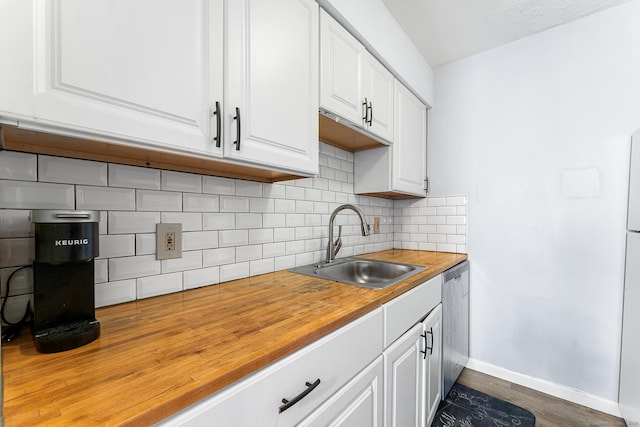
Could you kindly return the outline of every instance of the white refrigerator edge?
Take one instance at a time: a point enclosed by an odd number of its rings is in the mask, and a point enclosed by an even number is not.
[[[628,426],[640,426],[640,129],[633,134],[631,145],[631,152],[627,229],[623,315],[619,399],[619,409]]]

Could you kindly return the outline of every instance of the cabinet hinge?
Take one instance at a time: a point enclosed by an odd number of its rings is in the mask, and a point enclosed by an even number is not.
[[[425,194],[428,195],[430,191],[430,184],[429,179],[430,178],[426,177],[424,186]]]

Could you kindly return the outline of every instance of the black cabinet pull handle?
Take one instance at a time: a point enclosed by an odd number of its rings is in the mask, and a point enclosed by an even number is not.
[[[233,143],[236,144],[236,150],[240,151],[241,137],[241,122],[240,109],[237,107],[235,108],[236,112],[236,116],[234,116],[234,120],[236,120],[237,138],[237,140]]]
[[[425,332],[425,342],[426,350],[429,350],[431,356],[433,353],[434,342],[433,329],[434,328],[430,327],[430,330]],[[426,345],[427,341],[426,338],[426,334],[432,335],[431,336],[431,340],[432,344],[431,347],[430,347]],[[426,355],[425,353],[425,357],[426,359]]]
[[[364,117],[362,118],[366,124],[367,122],[368,124],[368,99],[365,97],[363,104],[362,103],[363,109],[363,113]]]
[[[424,346],[425,350],[423,352],[421,349],[420,353],[423,354],[423,359],[426,359],[428,346],[427,345],[427,338],[426,334],[427,333],[419,335],[424,339]]]
[[[369,126],[372,126],[372,120],[373,116],[372,109],[372,103],[370,100],[369,103],[367,107],[367,114],[368,118],[367,122]]]
[[[215,106],[215,110],[212,114],[216,116],[216,136],[214,137],[214,141],[216,141],[216,147],[220,147],[221,145],[221,121],[220,102],[216,101]]]
[[[312,384],[308,382],[304,382],[307,388],[301,393],[290,400],[283,398],[282,401],[283,405],[279,407],[279,413],[281,413],[288,409],[297,403],[305,397],[318,386],[321,382],[319,378]]]

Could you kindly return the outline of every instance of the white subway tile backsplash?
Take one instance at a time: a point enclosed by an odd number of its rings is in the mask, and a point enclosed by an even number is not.
[[[117,234],[115,235],[101,235],[99,241],[99,252],[100,254],[99,258],[111,258],[131,256],[135,255],[135,236],[132,234]]]
[[[275,228],[282,227],[286,226],[286,214],[263,214],[263,227]]]
[[[229,247],[227,248],[222,248],[207,250],[203,250],[203,267],[209,267],[222,265],[235,263],[235,247]]]
[[[187,193],[183,193],[183,210],[191,212],[217,212],[220,210],[219,195]]]
[[[286,226],[289,227],[293,227],[304,226],[305,224],[305,215],[303,214],[286,214]]]
[[[182,211],[182,193],[165,191],[145,190],[136,190],[136,210],[141,211]]]
[[[437,227],[436,232],[442,234],[456,234],[457,228],[455,225],[437,225]]]
[[[207,267],[201,269],[186,271],[183,272],[183,286],[185,290],[216,284],[220,282],[220,271],[219,267]]]
[[[466,206],[467,204],[467,196],[463,195],[459,196],[450,196],[446,197],[446,204],[449,205],[462,206]]]
[[[286,244],[286,254],[288,255],[297,254],[301,253],[305,251],[305,242],[303,241],[287,241]]]
[[[291,213],[295,212],[295,207],[296,205],[295,200],[275,200],[274,203],[274,211],[280,213]]]
[[[219,247],[239,246],[248,244],[248,230],[223,230],[219,232]]]
[[[205,231],[183,232],[183,250],[187,251],[218,248],[219,231],[211,230]]]
[[[223,282],[242,278],[249,277],[250,271],[250,266],[249,262],[243,262],[243,263],[224,265],[220,267],[220,281]]]
[[[263,186],[263,197],[273,199],[282,199],[286,197],[286,185],[279,183],[264,183]]]
[[[276,243],[271,243],[263,244],[263,257],[268,258],[281,256],[286,255],[286,246],[284,242],[278,242]]]
[[[236,227],[239,229],[243,229],[262,228],[263,224],[263,215],[258,213],[236,213]]]
[[[156,212],[123,212],[113,211],[108,213],[108,230],[109,234],[147,233],[156,232],[156,224],[159,223],[161,218],[160,213]]]
[[[30,264],[34,257],[35,252],[34,249],[34,240],[30,238],[12,238],[10,239],[0,239],[0,268],[11,267],[16,267]]]
[[[136,188],[143,189],[158,190],[161,188],[160,179],[160,175],[161,171],[153,169],[133,166],[114,164],[108,164],[108,178],[109,186],[116,187]]]
[[[345,202],[361,206],[370,224],[376,215],[382,218],[382,233],[364,237],[360,236],[358,217],[348,212],[338,216],[335,223],[343,225],[341,257],[392,248],[439,250],[467,250],[466,230],[467,196],[452,196],[414,200],[388,200],[353,195],[353,154],[321,143],[321,175],[315,177],[270,184],[129,166],[15,153],[0,152],[0,246],[4,262],[6,249],[23,253],[16,258],[28,263],[32,253],[33,231],[28,215],[30,209],[77,208],[101,210],[101,257],[96,260],[96,296],[99,306],[108,305],[218,283],[319,261],[325,256],[329,218],[334,209]],[[182,223],[183,235],[183,258],[161,261],[155,259],[156,223]],[[30,283],[17,291],[30,294]],[[0,271],[5,276],[15,267],[7,266]],[[16,165],[27,162],[26,170],[18,170]],[[17,162],[7,160],[16,156]]]
[[[274,236],[273,229],[262,228],[260,229],[253,229],[249,230],[249,244],[256,244],[269,243],[273,242]]]
[[[270,273],[274,271],[274,258],[267,258],[251,261],[250,262],[250,275],[252,276],[261,274]]]
[[[235,213],[202,213],[203,221],[203,230],[227,230],[236,228],[235,223]]]
[[[236,247],[236,262],[242,262],[256,260],[262,258],[262,245],[258,244],[259,245],[251,245]]]
[[[94,281],[97,285],[97,283],[103,283],[108,281],[108,259],[96,259],[94,263],[95,268],[94,275]]]
[[[136,234],[136,255],[147,255],[156,253],[156,234],[155,233],[151,234]]]
[[[109,280],[114,281],[139,277],[157,275],[161,273],[161,265],[160,261],[156,260],[154,255],[145,255],[141,256],[137,256],[117,258],[110,258],[108,267],[109,271]]]
[[[176,273],[172,273],[155,276],[144,277],[136,279],[137,297],[138,299],[145,298],[182,291],[183,290],[182,275],[181,271]]]
[[[181,258],[169,259],[161,261],[161,268],[162,274],[171,273],[181,271],[199,269],[203,267],[203,260],[202,251],[195,250],[197,251],[183,251]]]
[[[305,213],[313,213],[314,211],[314,206],[312,201],[308,201],[304,200],[306,201],[296,201],[295,204],[295,212],[300,213],[298,214]]]
[[[446,223],[452,225],[464,225],[466,222],[466,216],[461,215],[457,215],[455,216],[447,216],[446,219]]]
[[[274,240],[275,242],[279,242],[293,240],[295,239],[295,229],[290,227],[286,227],[288,228],[275,228],[274,231]]]
[[[34,154],[25,153],[2,150],[0,153],[0,179],[16,180],[33,181],[37,181],[37,156]]]
[[[99,162],[41,155],[38,161],[38,181],[43,182],[79,184],[105,186],[107,185],[107,164]]]
[[[198,231],[202,230],[202,214],[199,212],[191,212],[187,213],[179,212],[162,212],[161,215],[161,223],[182,223],[182,232],[191,231]]]
[[[446,203],[447,199],[444,197],[430,197],[428,198],[427,199],[427,205],[430,206],[444,206],[448,203]]]
[[[97,308],[136,300],[136,279],[129,279],[131,280],[126,280],[96,284],[95,287],[95,304]]]
[[[220,196],[220,212],[249,212],[249,198],[245,197],[225,196]]]
[[[197,193],[202,193],[202,175],[163,170],[161,173],[161,190]]]
[[[22,210],[2,209],[0,212],[0,238],[25,237],[33,237],[34,232],[30,217],[30,210]]]
[[[273,199],[263,198],[250,198],[250,213],[271,213],[275,212],[275,202]]]
[[[286,198],[290,200],[304,200],[305,196],[305,188],[301,187],[291,186],[287,186],[286,189]]]
[[[400,200],[394,201],[394,223],[393,232],[394,246],[405,249],[413,249],[437,251],[465,252],[467,248],[466,244],[467,196],[432,197],[420,200]],[[417,233],[414,227],[417,223],[418,227]]]
[[[135,190],[126,188],[87,186],[76,186],[76,209],[102,210],[109,211],[113,210],[118,211],[133,211],[136,207],[136,203]]]
[[[440,252],[455,252],[457,247],[455,244],[439,243],[438,243],[436,247],[436,250]]]
[[[262,197],[262,183],[257,182],[238,180],[236,183],[236,196],[258,197]]]
[[[284,256],[276,257],[274,260],[274,267],[276,271],[279,270],[287,269],[296,267],[296,259],[295,255],[286,255],[288,256]],[[303,265],[305,264],[301,264],[299,265]]]
[[[456,206],[439,206],[437,207],[436,208],[436,215],[445,216],[452,215],[456,215]]]
[[[74,196],[74,186],[66,184],[57,184],[23,181],[18,181],[0,180],[0,205],[2,208],[27,209],[75,209]]]
[[[203,192],[207,193],[223,195],[235,195],[235,180],[227,178],[220,177],[206,176],[202,176],[203,186]]]

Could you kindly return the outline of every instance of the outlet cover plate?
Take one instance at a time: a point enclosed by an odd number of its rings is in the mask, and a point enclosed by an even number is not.
[[[182,223],[158,223],[156,226],[156,259],[158,260],[182,258]],[[168,236],[172,239],[168,242]]]

